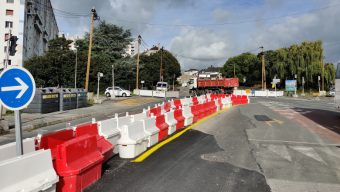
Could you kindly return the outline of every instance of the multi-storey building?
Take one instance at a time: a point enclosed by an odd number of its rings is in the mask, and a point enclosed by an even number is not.
[[[0,3],[0,69],[4,67],[8,45],[8,40],[11,34],[18,37],[16,52],[15,56],[9,56],[9,60],[8,65],[13,66],[22,66],[24,61],[36,55],[42,55],[48,48],[48,41],[54,38],[58,35],[58,27],[50,0],[1,0]]]

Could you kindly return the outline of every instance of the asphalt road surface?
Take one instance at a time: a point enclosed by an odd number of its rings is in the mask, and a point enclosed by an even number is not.
[[[314,192],[318,191],[329,192],[340,191],[340,138],[339,133],[340,117],[333,109],[332,102],[326,101],[279,99],[252,99],[251,104],[238,106],[217,115],[195,126],[178,138],[157,150],[142,162],[137,163],[114,156],[104,167],[102,179],[90,187],[86,191],[182,191],[232,191],[239,192],[244,191],[261,192],[270,191],[277,192],[285,191],[303,192],[307,191]]]

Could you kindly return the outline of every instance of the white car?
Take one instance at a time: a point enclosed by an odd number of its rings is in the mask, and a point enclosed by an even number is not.
[[[168,91],[168,87],[169,89],[168,84],[167,82],[166,82],[157,82],[156,89],[158,91]]]
[[[108,87],[105,92],[105,94],[107,97],[111,97],[111,96],[113,93],[114,91],[114,95],[116,96],[127,97],[131,96],[131,92],[128,90],[123,89],[117,86],[115,86],[114,90],[111,88],[113,87]]]

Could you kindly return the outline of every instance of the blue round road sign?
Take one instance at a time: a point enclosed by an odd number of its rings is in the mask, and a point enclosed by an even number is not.
[[[24,108],[30,104],[34,97],[35,91],[35,82],[32,76],[29,71],[23,68],[19,67],[11,67],[4,70],[0,75],[0,101],[2,105],[11,110],[19,110]]]

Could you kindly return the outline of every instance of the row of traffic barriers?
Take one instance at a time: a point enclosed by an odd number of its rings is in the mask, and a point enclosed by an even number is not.
[[[43,191],[78,192],[83,190],[101,178],[102,172],[102,164],[109,160],[113,155],[118,154],[122,158],[134,158],[141,154],[149,148],[188,126],[220,110],[236,105],[249,103],[249,97],[220,94],[210,94],[194,97],[170,100],[145,109],[141,113],[132,115],[128,113],[120,117],[116,114],[114,118],[98,121],[94,119],[89,123],[78,125],[61,130],[44,134],[40,134],[33,138],[24,139],[23,143],[24,155],[17,157],[15,151],[15,142],[0,146],[0,187],[0,191]]]

